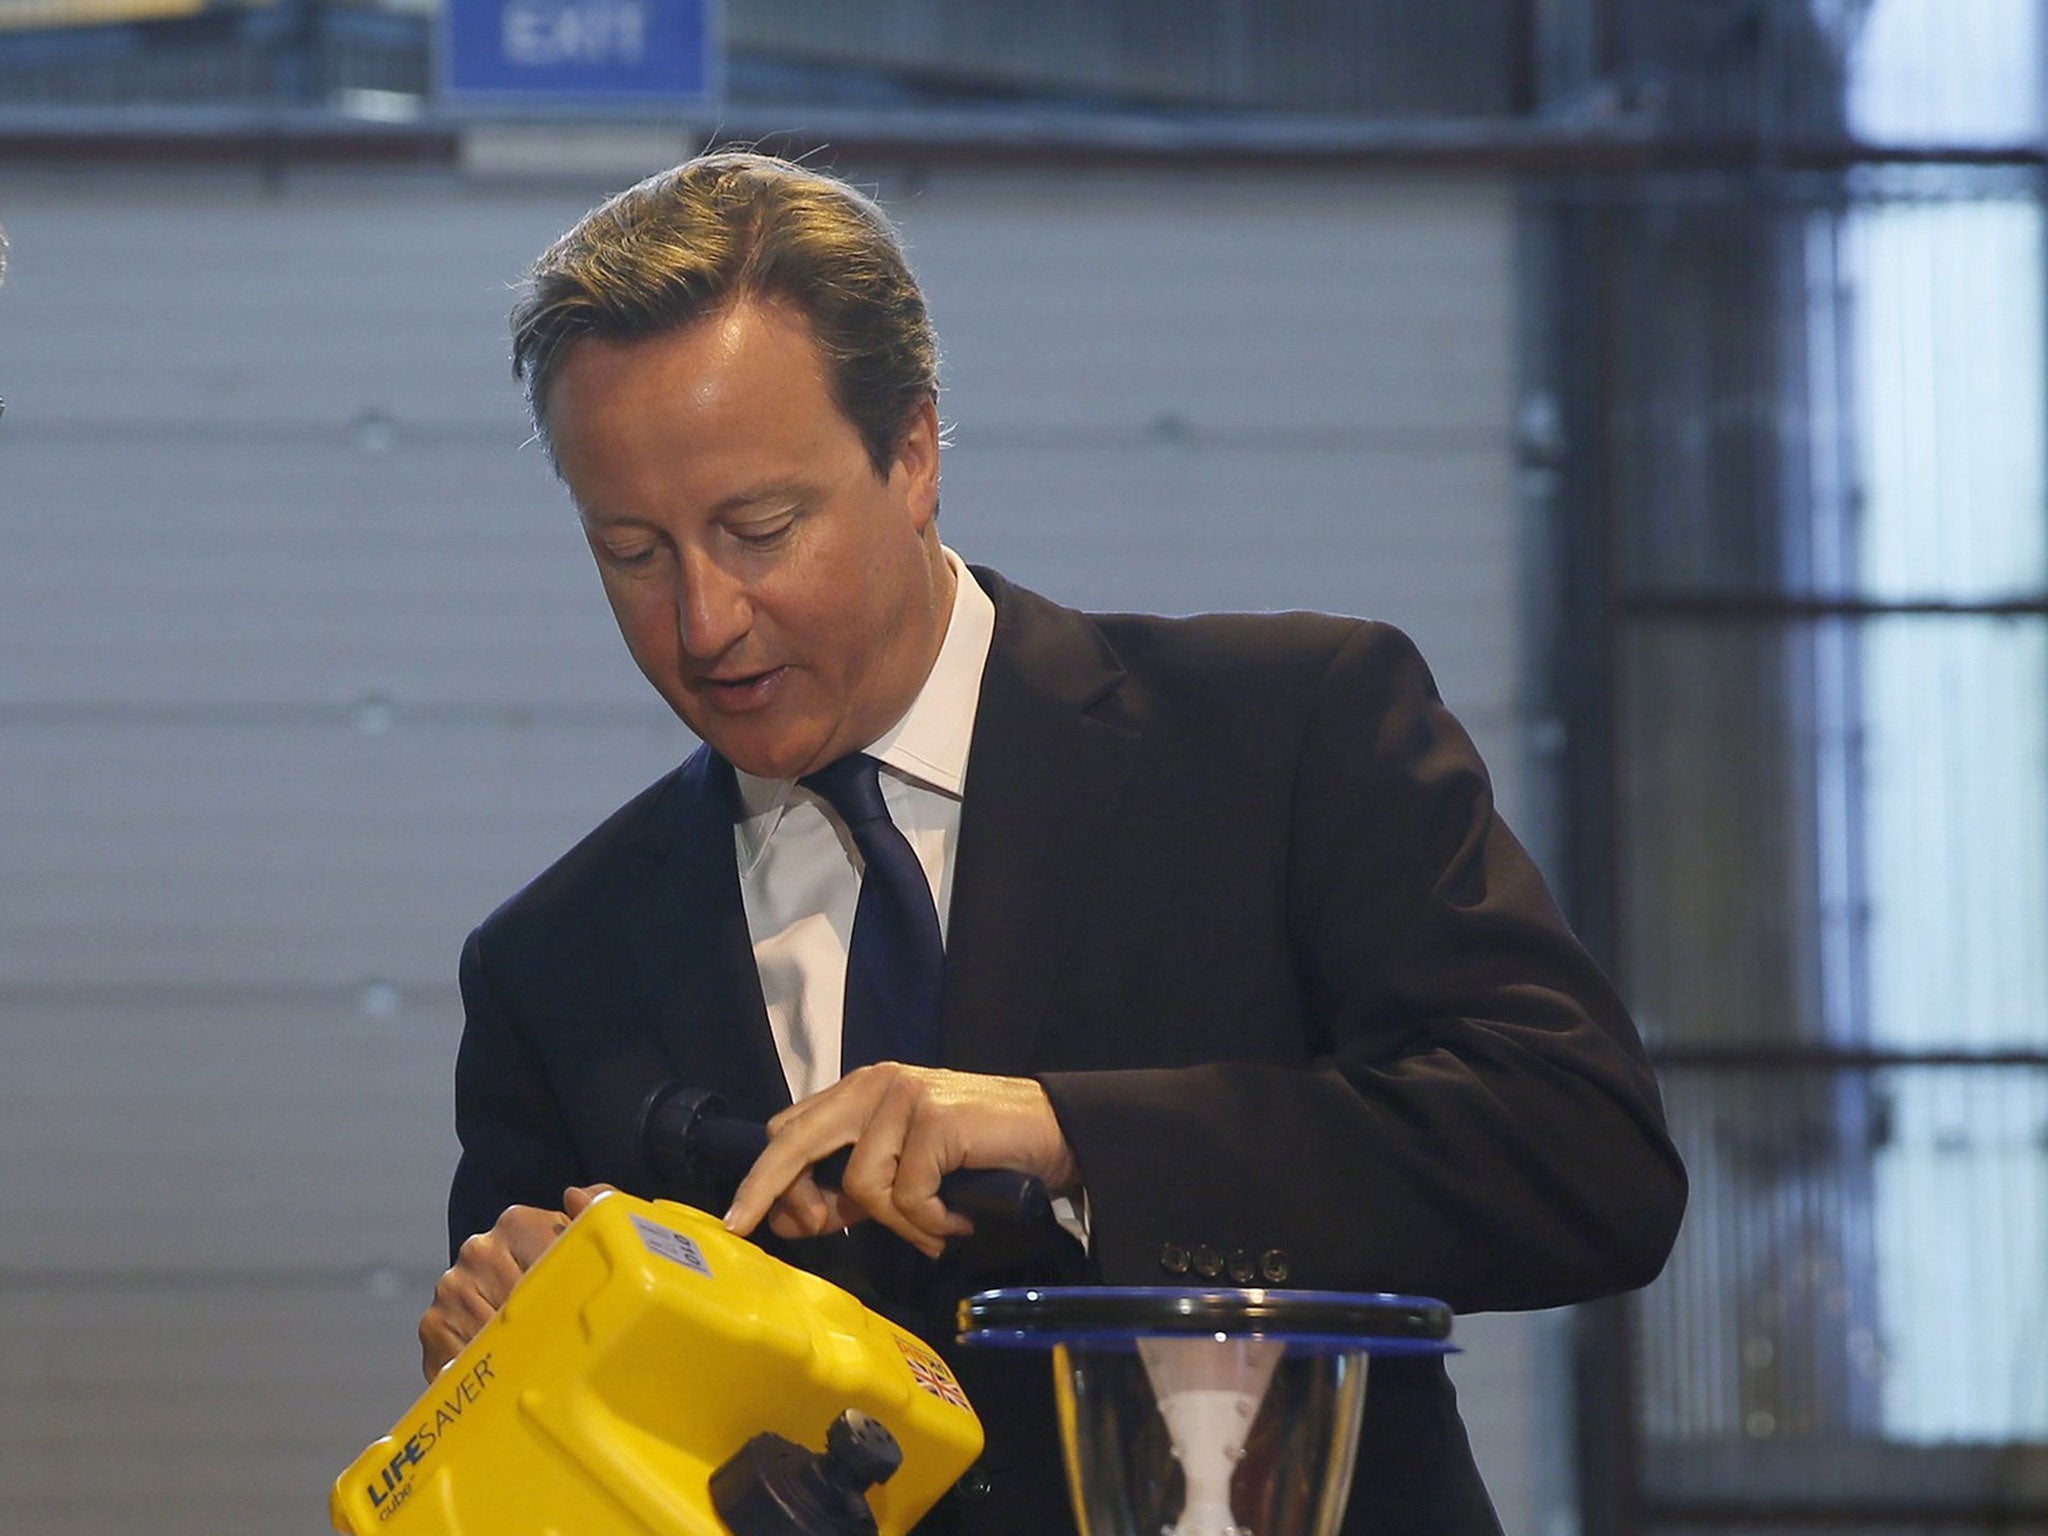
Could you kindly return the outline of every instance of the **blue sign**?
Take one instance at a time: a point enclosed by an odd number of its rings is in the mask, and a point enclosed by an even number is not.
[[[700,102],[715,96],[718,84],[715,0],[443,0],[441,77],[444,94],[522,100],[680,102]]]

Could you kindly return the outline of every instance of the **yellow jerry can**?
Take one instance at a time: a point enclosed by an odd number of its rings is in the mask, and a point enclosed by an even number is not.
[[[709,1491],[713,1475],[765,1433],[818,1453],[846,1409],[879,1421],[901,1448],[901,1466],[865,1494],[880,1536],[902,1536],[966,1470],[983,1447],[982,1428],[949,1368],[929,1346],[829,1283],[779,1261],[695,1208],[613,1192],[585,1211],[521,1280],[503,1308],[398,1421],[339,1477],[330,1498],[333,1524],[348,1536],[728,1536]]]

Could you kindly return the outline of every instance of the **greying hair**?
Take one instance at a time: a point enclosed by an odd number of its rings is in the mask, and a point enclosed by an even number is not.
[[[511,318],[514,375],[523,382],[537,433],[546,445],[548,392],[570,347],[585,336],[626,342],[676,332],[745,300],[782,302],[802,314],[826,364],[837,405],[859,434],[877,476],[887,477],[905,427],[919,404],[937,398],[937,346],[923,299],[889,220],[871,199],[833,177],[761,153],[723,152],[693,159],[624,190],[588,214],[538,258]]]

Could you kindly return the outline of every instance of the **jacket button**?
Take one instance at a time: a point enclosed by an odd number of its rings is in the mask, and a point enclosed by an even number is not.
[[[1282,1284],[1288,1279],[1291,1272],[1291,1263],[1283,1250],[1275,1248],[1265,1252],[1261,1258],[1260,1269],[1265,1279],[1270,1283],[1276,1285]]]
[[[1259,1272],[1250,1253],[1240,1249],[1232,1252],[1229,1258],[1228,1267],[1231,1279],[1239,1286],[1246,1286],[1258,1277]]]
[[[969,1501],[978,1501],[986,1498],[992,1490],[992,1481],[988,1472],[977,1462],[965,1472],[955,1485],[954,1492],[959,1498]]]
[[[1187,1275],[1191,1262],[1188,1250],[1180,1244],[1168,1242],[1162,1246],[1159,1256],[1159,1263],[1163,1272],[1176,1277]]]
[[[1218,1250],[1207,1244],[1201,1244],[1194,1250],[1192,1258],[1195,1271],[1205,1279],[1214,1279],[1222,1274],[1224,1266],[1223,1256]]]

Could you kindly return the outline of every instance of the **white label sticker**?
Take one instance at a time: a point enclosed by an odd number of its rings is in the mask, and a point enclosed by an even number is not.
[[[648,1251],[712,1278],[712,1272],[697,1244],[690,1237],[633,1214],[631,1219]]]

